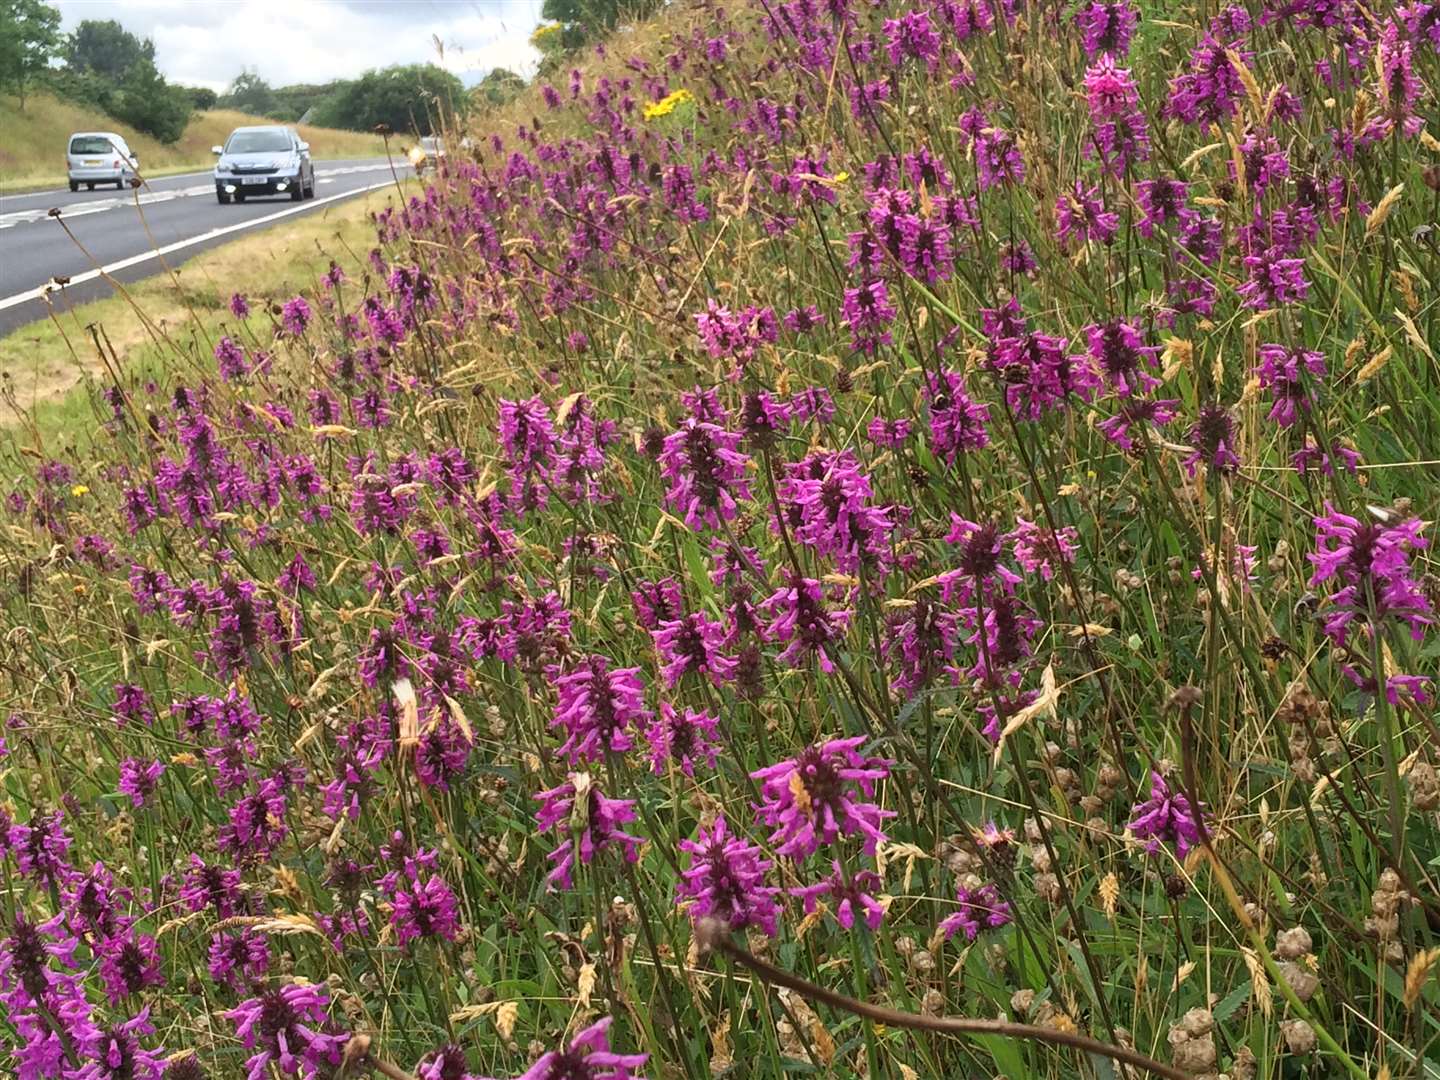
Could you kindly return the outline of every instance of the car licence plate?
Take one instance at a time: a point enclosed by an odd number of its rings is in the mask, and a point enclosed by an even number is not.
[[[99,166],[103,163],[99,160],[92,160],[88,159],[83,161],[83,165],[88,167]]]
[[[241,181],[243,185],[263,185],[269,182],[267,177],[242,177]]]

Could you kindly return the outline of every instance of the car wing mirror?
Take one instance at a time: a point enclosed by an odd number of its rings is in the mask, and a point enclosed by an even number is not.
[[[211,146],[211,153],[218,155],[223,153],[223,147],[219,145]]]

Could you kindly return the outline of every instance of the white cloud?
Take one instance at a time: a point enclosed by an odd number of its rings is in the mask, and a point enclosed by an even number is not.
[[[52,0],[61,12],[66,31],[85,19],[116,20],[132,33],[155,42],[157,67],[170,81],[222,91],[243,69],[253,69],[274,86],[355,77],[365,70],[399,63],[438,62],[469,82],[497,65],[529,75],[538,57],[527,39],[540,20],[541,0]],[[435,40],[443,46],[443,61]]]

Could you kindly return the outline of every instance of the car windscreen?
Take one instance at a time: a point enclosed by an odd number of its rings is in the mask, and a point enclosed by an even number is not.
[[[288,135],[282,132],[264,131],[233,133],[225,147],[225,153],[230,154],[265,152],[282,152],[292,149]]]
[[[440,139],[427,137],[421,139],[421,147],[428,153],[443,153],[443,144]]]
[[[112,143],[110,139],[104,136],[96,136],[92,135],[75,137],[70,142],[69,153],[73,155],[90,155],[111,153],[112,149]]]

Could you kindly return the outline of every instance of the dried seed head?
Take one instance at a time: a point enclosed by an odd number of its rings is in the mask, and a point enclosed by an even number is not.
[[[1308,1054],[1314,1051],[1318,1042],[1316,1034],[1312,1027],[1304,1020],[1295,1019],[1281,1022],[1281,1031],[1290,1052],[1294,1054]]]
[[[1440,806],[1440,781],[1433,766],[1428,761],[1420,760],[1415,763],[1407,777],[1407,782],[1413,804],[1417,810],[1430,811]]]
[[[1312,951],[1313,944],[1310,934],[1302,927],[1295,927],[1288,930],[1281,931],[1276,935],[1275,954],[1279,958],[1287,960],[1296,960]]]
[[[1212,1033],[1214,1025],[1211,1013],[1203,1008],[1197,1007],[1189,1010],[1181,1020],[1170,1028],[1167,1037],[1171,1045],[1173,1063],[1180,1069],[1197,1073],[1212,1072],[1218,1059]]]

